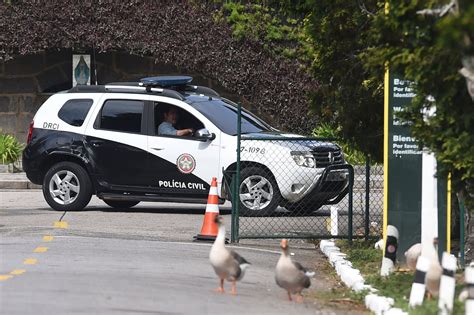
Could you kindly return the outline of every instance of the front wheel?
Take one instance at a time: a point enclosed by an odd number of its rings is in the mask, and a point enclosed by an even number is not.
[[[288,203],[284,205],[285,208],[293,213],[293,214],[298,215],[306,215],[318,210],[325,203],[321,202],[309,203],[297,202],[295,203]]]
[[[64,211],[81,210],[86,207],[90,200],[92,195],[92,185],[88,175],[84,168],[77,164],[72,162],[61,162],[52,166],[47,172],[44,178],[42,188],[44,197],[48,204],[55,210]]]
[[[262,168],[254,167],[250,167],[242,170],[239,188],[239,204],[240,206],[239,213],[244,216],[266,216],[272,214],[278,205],[281,198],[279,190],[274,178],[270,172]]]
[[[108,205],[113,208],[120,209],[127,209],[132,207],[138,204],[139,202],[140,201],[124,200],[120,200],[104,199],[103,201]]]

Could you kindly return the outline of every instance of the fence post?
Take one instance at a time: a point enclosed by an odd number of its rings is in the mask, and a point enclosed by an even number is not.
[[[237,175],[233,174],[232,175],[231,181],[229,187],[231,191],[231,201],[232,205],[231,216],[231,243],[238,242],[238,206],[236,200],[237,200],[236,195],[236,185],[235,187],[236,179],[235,181],[236,176]]]
[[[349,242],[352,242],[353,236],[353,194],[354,174],[354,169],[351,167],[349,167],[349,199],[348,220],[348,238]]]
[[[370,200],[370,158],[367,154],[366,158],[365,177],[366,188],[365,195],[365,240],[367,241],[369,238],[369,232],[370,234],[369,227],[369,222],[370,218],[369,214],[370,208],[369,204]]]
[[[460,263],[463,268],[465,267],[465,216],[465,210],[463,202],[463,199],[458,197],[459,206],[460,210]]]
[[[235,231],[234,234],[235,238],[235,242],[239,242],[239,210],[240,198],[239,194],[240,174],[240,169],[241,147],[241,102],[238,102],[237,114],[237,158],[236,171],[233,188],[234,188],[233,207],[235,203],[234,216],[235,214],[234,223],[234,227]]]

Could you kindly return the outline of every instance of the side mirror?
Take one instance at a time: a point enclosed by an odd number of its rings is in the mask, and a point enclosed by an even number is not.
[[[216,137],[217,136],[213,133],[210,133],[206,128],[204,128],[197,130],[195,133],[195,137],[203,141],[211,141],[215,139]]]

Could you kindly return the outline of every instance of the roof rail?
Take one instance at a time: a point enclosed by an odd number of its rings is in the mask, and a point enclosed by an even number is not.
[[[202,86],[190,85],[186,85],[185,91],[191,91],[196,93],[206,95],[204,96],[209,96],[220,97],[220,95],[214,90],[210,88]]]
[[[68,89],[68,93],[75,93],[86,92],[90,93],[95,92],[105,92],[105,87],[100,85],[77,85],[69,90]]]
[[[104,85],[114,85],[131,86],[143,86],[138,82],[110,82],[112,83],[107,83]]]
[[[162,96],[169,97],[180,100],[185,100],[184,96],[178,92],[170,89],[154,88],[139,86],[137,82],[135,85],[128,84],[131,82],[121,83],[117,83],[102,85],[78,85],[74,87],[67,91],[67,93],[91,93],[95,92],[99,93],[103,93],[107,92],[144,94],[153,93],[158,93]]]
[[[208,87],[186,84],[188,85],[182,86],[170,86],[166,88],[169,90],[173,90],[179,92],[193,92],[198,94],[202,94],[206,96],[216,97],[220,97],[220,95],[214,90]],[[107,83],[106,86],[114,86],[114,88],[118,88],[119,86],[128,87],[144,87],[141,82],[114,82],[110,83]],[[150,88],[150,86],[147,87]]]

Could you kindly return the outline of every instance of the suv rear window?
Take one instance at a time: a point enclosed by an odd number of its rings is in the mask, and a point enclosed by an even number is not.
[[[70,125],[78,127],[82,125],[93,103],[93,99],[74,99],[66,102],[58,112],[58,117]]]
[[[105,103],[101,111],[99,128],[102,129],[124,132],[135,133],[140,133],[141,131],[142,114],[145,102],[136,100],[107,100]]]

